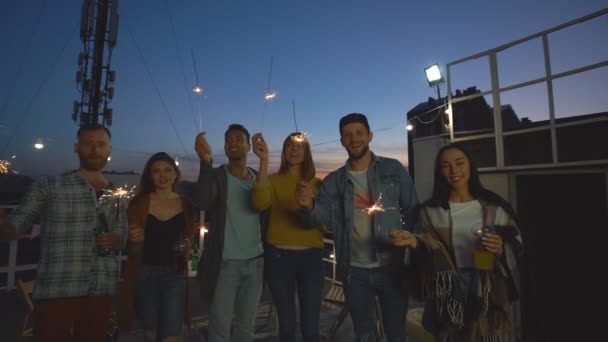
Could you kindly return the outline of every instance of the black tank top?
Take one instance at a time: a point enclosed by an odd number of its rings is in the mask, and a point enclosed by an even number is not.
[[[172,265],[173,249],[174,244],[182,237],[183,228],[185,224],[184,212],[180,212],[166,221],[160,221],[155,216],[148,214],[147,224],[146,222],[142,263],[150,265],[167,266]]]

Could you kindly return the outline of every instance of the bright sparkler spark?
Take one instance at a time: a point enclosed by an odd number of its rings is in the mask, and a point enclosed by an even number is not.
[[[0,174],[7,174],[9,170],[10,163],[9,162],[4,160],[0,160]]]
[[[116,201],[115,205],[118,206],[121,200],[127,200],[133,197],[134,193],[135,185],[130,188],[126,185],[125,186],[108,189],[107,188],[99,199],[100,203],[109,203],[112,201]]]
[[[203,92],[203,88],[198,85],[196,85],[192,90],[195,94],[199,94],[199,95]]]
[[[0,174],[7,174],[12,173],[16,174],[17,172],[12,169],[11,168],[11,164],[9,161],[5,160],[0,160]]]
[[[268,102],[272,101],[277,95],[276,91],[267,91],[264,96],[264,100]]]
[[[381,203],[382,195],[382,193],[380,193],[378,200],[371,206],[362,210],[365,212],[366,212],[366,214],[370,216],[374,214],[376,212],[381,212],[385,211],[385,209]]]
[[[303,132],[297,135],[292,136],[291,139],[295,142],[302,143],[306,141],[310,135],[306,132]]]

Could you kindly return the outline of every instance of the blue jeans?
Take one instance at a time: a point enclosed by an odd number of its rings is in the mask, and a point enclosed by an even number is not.
[[[296,342],[296,311],[295,296],[297,287],[298,300],[300,312],[300,328],[304,342],[320,342],[319,323],[324,277],[322,255],[322,249],[316,248],[301,250],[294,250],[282,249],[267,245],[265,249],[265,266],[266,278],[273,297],[273,302],[277,306],[279,322],[279,342]]]
[[[407,341],[405,331],[405,321],[407,310],[408,298],[401,283],[401,278],[398,273],[390,272],[384,267],[366,269],[366,268],[351,267],[349,276],[344,285],[345,295],[358,341],[373,342],[378,340],[375,323],[376,319],[374,314],[375,296],[377,295],[379,300],[385,332],[389,342],[400,342]]]
[[[157,340],[170,336],[181,336],[184,319],[187,285],[187,278],[185,272],[175,272],[170,266],[155,266],[142,264],[139,270],[136,290],[135,295],[135,303],[138,316],[143,322],[144,330],[149,331],[156,331]]]
[[[222,260],[219,275],[210,307],[209,330],[209,342],[223,342],[227,341],[240,342],[249,342],[253,340],[255,319],[259,300],[263,286],[263,276],[264,260],[261,256],[253,259],[241,260]],[[231,325],[233,328],[231,334]]]

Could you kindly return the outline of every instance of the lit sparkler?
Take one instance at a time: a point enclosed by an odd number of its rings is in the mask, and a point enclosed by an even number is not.
[[[126,207],[130,198],[134,197],[134,193],[135,185],[129,188],[126,184],[122,187],[117,187],[104,190],[104,193],[100,196],[99,200],[100,204],[104,204],[110,206],[116,206],[116,211],[117,217],[118,217],[120,206]]]
[[[302,143],[308,140],[309,135],[310,136],[307,132],[303,132],[297,135],[294,135],[290,138],[295,142]]]
[[[9,170],[10,162],[4,160],[0,160],[0,174],[7,174]]]
[[[199,95],[202,94],[203,90],[203,88],[198,85],[196,85],[192,90],[195,94]]]
[[[382,204],[381,201],[382,197],[382,193],[380,193],[378,200],[371,206],[367,208],[362,209],[366,214],[370,216],[377,212],[381,212],[385,211],[385,209]]]
[[[9,161],[5,160],[0,160],[0,174],[7,174],[12,173],[16,174],[17,172],[11,168],[11,164]]]
[[[264,99],[266,102],[270,102],[270,101],[274,100],[277,95],[276,91],[267,91],[264,95]]]

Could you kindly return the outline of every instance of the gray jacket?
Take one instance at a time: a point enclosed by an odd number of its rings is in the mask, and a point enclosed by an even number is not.
[[[209,230],[205,237],[204,243],[204,247],[198,267],[197,278],[199,279],[201,288],[201,296],[210,303],[216,286],[221,264],[223,252],[225,232],[227,205],[228,180],[225,165],[221,165],[215,168],[212,167],[212,162],[207,163],[201,160],[198,181],[193,197],[193,202],[196,207],[206,211],[206,216],[210,218]],[[268,220],[268,212],[264,211],[260,213],[261,230],[260,232],[263,242]],[[249,169],[252,173],[257,174],[255,170]]]

